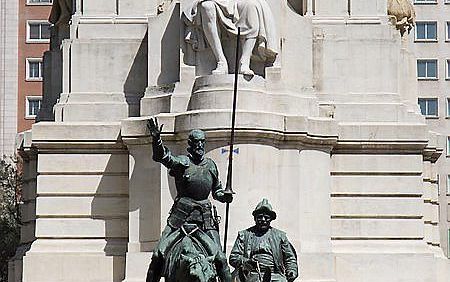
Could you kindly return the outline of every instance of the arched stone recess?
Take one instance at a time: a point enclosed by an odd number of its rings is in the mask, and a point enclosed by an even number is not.
[[[273,224],[286,231],[297,250],[300,258],[304,278],[316,281],[333,281],[334,267],[331,251],[330,200],[331,178],[330,172],[331,160],[331,151],[337,140],[336,124],[330,119],[297,117],[271,113],[238,111],[236,122],[236,143],[234,152],[233,187],[236,193],[235,200],[231,205],[229,238],[226,246],[230,250],[238,231],[252,224],[251,208],[263,197],[269,198],[280,217]],[[127,257],[126,281],[135,281],[144,278],[152,249],[158,239],[176,194],[174,183],[165,168],[151,160],[151,140],[146,124],[149,117],[139,117],[122,121],[122,139],[130,151],[129,234],[130,239]],[[207,133],[207,155],[216,161],[221,179],[225,183],[228,160],[231,111],[227,110],[212,110],[210,111],[193,111],[182,114],[161,114],[157,116],[159,123],[164,125],[163,138],[165,145],[171,149],[174,154],[185,154],[186,139],[190,130],[200,128]],[[224,220],[225,206],[216,202],[219,214]],[[224,221],[221,222],[221,235],[223,239]]]

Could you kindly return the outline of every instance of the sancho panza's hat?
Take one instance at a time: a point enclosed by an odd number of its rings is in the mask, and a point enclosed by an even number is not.
[[[272,207],[268,201],[268,200],[264,198],[261,202],[259,202],[252,214],[253,216],[257,216],[255,215],[263,213],[270,215],[272,219],[272,220],[276,219],[276,215],[275,211],[273,211]]]

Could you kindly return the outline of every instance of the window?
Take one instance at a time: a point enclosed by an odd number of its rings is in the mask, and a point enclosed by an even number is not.
[[[414,4],[437,4],[437,0],[414,0]]]
[[[438,99],[436,98],[419,98],[418,100],[419,106],[421,110],[422,115],[430,117],[437,117],[438,115]]]
[[[43,76],[43,63],[41,58],[27,58],[26,69],[27,76],[26,77],[27,80],[36,80],[41,81]]]
[[[435,59],[419,59],[421,60],[417,60],[417,75],[419,79],[436,79],[438,78],[437,73],[437,60]]]
[[[446,155],[449,156],[450,156],[450,136],[447,136],[447,150]],[[449,190],[449,186],[447,185],[447,193]],[[447,182],[448,185],[449,183]]]
[[[437,174],[437,178],[435,179],[437,179],[436,184],[437,188],[438,196],[441,194],[440,187],[441,189],[440,184],[440,176],[441,175]]]
[[[52,4],[52,0],[27,0],[27,4],[30,5],[48,5]]]
[[[27,96],[26,99],[26,113],[25,117],[28,118],[35,118],[37,115],[41,107],[42,96]]]
[[[450,59],[447,59],[446,62],[446,79],[450,79]]]
[[[450,22],[446,22],[446,41],[450,41]]]
[[[46,21],[28,21],[27,24],[27,42],[42,42],[46,43],[49,42],[50,36],[50,25],[51,24]]]
[[[416,30],[415,37],[416,41],[437,41],[437,22],[416,22]]]
[[[446,112],[447,117],[450,117],[450,98],[445,99],[447,100],[447,114]]]
[[[447,184],[446,191],[447,195],[450,195],[450,175],[447,175]]]

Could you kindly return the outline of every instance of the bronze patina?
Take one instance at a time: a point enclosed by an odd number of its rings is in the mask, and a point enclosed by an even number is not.
[[[276,214],[273,210],[267,199],[263,199],[257,206],[253,213],[255,225],[245,230],[239,232],[233,248],[230,255],[230,264],[236,269],[238,281],[249,282],[267,282],[271,281],[284,282],[293,282],[298,276],[297,256],[294,248],[283,231],[271,227],[271,221],[276,218]]]
[[[167,281],[216,281],[216,276],[222,281],[231,281],[231,276],[225,255],[221,250],[218,228],[218,219],[213,211],[213,207],[208,198],[211,193],[214,199],[224,203],[230,203],[233,199],[231,193],[225,193],[218,176],[218,168],[212,159],[205,157],[205,133],[198,129],[190,132],[188,140],[188,154],[176,156],[172,154],[168,148],[164,146],[160,136],[163,125],[159,126],[156,118],[149,120],[147,125],[152,137],[153,160],[159,162],[169,169],[169,175],[175,178],[175,182],[177,193],[166,226],[154,251],[147,275],[147,282],[159,281],[161,277],[165,277]],[[211,273],[212,269],[217,273],[213,275],[205,275],[205,273]],[[179,273],[185,271],[184,275]]]

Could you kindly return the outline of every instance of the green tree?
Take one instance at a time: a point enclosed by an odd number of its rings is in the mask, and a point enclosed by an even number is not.
[[[20,240],[20,231],[19,196],[20,177],[17,171],[17,163],[15,159],[10,157],[2,157],[0,160],[0,282],[8,281],[8,260],[13,257]]]

